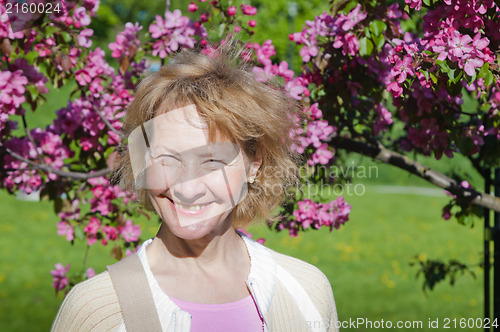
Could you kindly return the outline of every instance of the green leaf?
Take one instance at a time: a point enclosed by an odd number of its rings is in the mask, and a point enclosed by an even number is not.
[[[450,68],[446,62],[441,60],[436,60],[436,64],[445,72],[447,72],[451,69]]]
[[[377,50],[381,50],[385,43],[385,37],[382,33],[382,35],[379,35],[373,38],[373,40],[375,44]]]
[[[74,232],[75,238],[77,238],[79,240],[83,240],[85,238],[84,233],[82,228],[77,226],[77,227],[74,228]]]
[[[368,39],[365,37],[364,37],[360,39],[360,46],[359,51],[361,56],[367,56],[371,55],[374,47],[373,43]]]
[[[488,70],[487,73],[484,78],[484,82],[485,86],[488,86],[492,84],[494,80],[494,76],[492,72]]]
[[[434,73],[430,72],[429,75],[430,73],[430,77],[433,83],[436,84],[438,80]]]
[[[454,69],[450,69],[447,74],[448,74],[448,78],[450,79],[452,83],[456,83],[462,78],[463,72],[462,70]]]
[[[375,37],[380,36],[381,33],[385,32],[385,31],[387,28],[386,24],[380,20],[375,20],[371,22],[370,22],[369,26],[371,31]]]
[[[421,69],[420,71],[424,76],[426,79],[427,80],[429,80],[429,72],[427,70],[423,70]]]
[[[486,76],[489,70],[489,63],[485,62],[479,71],[478,76],[478,78],[482,78]]]
[[[365,27],[364,32],[365,32],[365,36],[368,38],[371,38],[372,36],[372,35],[370,31],[369,27]]]
[[[72,35],[65,31],[61,32],[61,35],[66,43],[70,43],[73,39]]]
[[[221,23],[219,26],[219,33],[218,31],[219,38],[223,38],[222,37],[224,34],[226,25],[225,23]]]

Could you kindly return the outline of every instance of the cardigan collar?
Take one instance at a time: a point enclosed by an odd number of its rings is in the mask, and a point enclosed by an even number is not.
[[[252,294],[262,315],[267,314],[270,308],[272,298],[276,282],[276,273],[277,267],[270,249],[250,238],[238,230],[236,232],[241,236],[246,246],[250,260],[250,271],[246,283],[249,287]],[[150,268],[145,249],[151,243],[153,239],[149,239],[143,243],[138,252],[149,280],[153,292],[160,290],[164,294],[156,280]],[[165,294],[168,299],[165,299],[168,303],[170,307],[174,308],[174,312],[182,310]]]
[[[247,281],[247,285],[255,292],[254,296],[257,304],[262,314],[265,314],[269,311],[276,282],[276,264],[270,250],[261,244],[238,231],[237,231],[244,241],[245,242],[250,259],[250,272]]]

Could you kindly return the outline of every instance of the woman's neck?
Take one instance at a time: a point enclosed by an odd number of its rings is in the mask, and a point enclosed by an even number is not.
[[[245,244],[241,238],[230,224],[226,227],[218,232],[209,234],[202,238],[193,240],[187,240],[178,237],[171,232],[165,224],[162,224],[159,231],[154,240],[147,250],[148,259],[151,265],[156,267],[157,270],[161,270],[161,266],[168,266],[170,270],[174,267],[185,269],[193,269],[200,268],[204,269],[221,268],[241,264],[242,257],[248,257]]]

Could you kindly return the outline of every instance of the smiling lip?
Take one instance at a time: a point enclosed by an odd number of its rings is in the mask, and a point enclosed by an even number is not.
[[[174,202],[169,198],[168,199],[169,202],[175,210],[177,212],[185,215],[194,216],[200,215],[207,211],[209,209],[213,202],[205,203],[206,204],[192,205],[185,205],[180,203]]]

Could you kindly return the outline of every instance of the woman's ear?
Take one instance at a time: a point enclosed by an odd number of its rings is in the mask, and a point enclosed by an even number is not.
[[[255,178],[256,178],[258,170],[259,170],[262,164],[262,156],[259,150],[251,161],[249,167],[248,176],[249,182],[251,182],[252,183]]]

